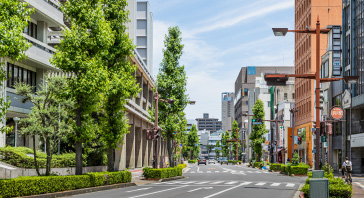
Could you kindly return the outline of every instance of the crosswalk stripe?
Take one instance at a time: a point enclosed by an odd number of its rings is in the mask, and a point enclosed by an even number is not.
[[[228,185],[234,184],[239,182],[235,181],[231,181],[233,182],[224,183]]]
[[[197,182],[195,181],[191,181],[187,182],[181,182],[181,184],[189,184]]]
[[[257,171],[254,172],[257,173],[261,173],[263,172]]]
[[[219,171],[214,171],[217,172],[221,172]]]
[[[207,171],[207,173],[211,173],[211,171]]]
[[[254,173],[251,171],[246,171],[249,173]]]
[[[210,182],[211,181],[206,181],[204,182],[199,182],[194,184],[205,184]]]
[[[267,184],[263,182],[260,182],[254,185],[256,185],[261,186]]]
[[[227,171],[222,171],[225,172],[229,172]]]
[[[195,171],[191,171],[193,172],[189,172],[191,173],[195,173]]]
[[[245,182],[243,183],[239,184],[241,185],[247,185],[253,183],[251,182]]]
[[[292,183],[289,183],[285,186],[288,187],[294,187],[296,185]]]
[[[282,183],[274,183],[269,186],[278,186]]]

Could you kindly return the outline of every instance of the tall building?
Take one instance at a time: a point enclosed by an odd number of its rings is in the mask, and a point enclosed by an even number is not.
[[[128,25],[129,33],[129,37],[133,40],[133,44],[137,46],[137,52],[144,63],[148,68],[149,71],[152,75],[153,65],[153,15],[150,10],[150,6],[148,1],[144,1],[128,0],[128,8],[130,11],[129,17],[131,21]]]
[[[259,94],[253,90],[256,88],[256,84],[262,84],[256,81],[256,77],[260,77],[267,73],[282,73],[291,74],[295,72],[292,66],[291,67],[285,66],[287,67],[262,66],[248,66],[246,67],[242,67],[237,78],[235,82],[234,110],[235,119],[238,123],[238,126],[240,130],[239,136],[241,140],[245,140],[247,145],[249,145],[249,136],[250,132],[248,131],[248,127],[246,124],[248,121],[248,117],[245,115],[250,115],[253,113],[249,111],[249,106],[253,107],[257,97],[257,96],[253,94]],[[243,153],[246,153],[247,160],[250,154],[248,149],[246,152],[243,148]],[[250,91],[253,93],[248,97]]]
[[[363,142],[364,134],[364,64],[363,60],[364,48],[363,50],[364,43],[363,36],[364,28],[364,24],[362,23],[364,11],[364,2],[357,0],[345,0],[343,6],[343,22],[342,27],[343,43],[343,58],[342,56],[344,76],[359,76],[359,80],[356,84],[351,86],[345,85],[344,89],[347,89],[348,94],[342,98],[338,97],[332,99],[335,100],[341,99],[344,106],[348,106],[345,110],[345,118],[348,122],[342,125],[343,129],[343,133],[337,134],[342,137],[343,142],[342,147],[342,158],[348,156],[353,163],[353,173],[364,173],[364,140]],[[349,101],[346,105],[345,103]]]
[[[295,30],[303,30],[307,28],[315,29],[318,15],[319,16],[321,28],[324,28],[328,25],[341,25],[342,17],[342,0],[332,0],[328,1],[316,0],[295,0]],[[306,131],[306,136],[312,134],[311,130],[312,126],[312,121],[315,120],[315,85],[314,80],[295,78],[295,92],[296,96],[295,101],[295,107],[300,110],[295,114],[295,131]],[[316,36],[309,34],[296,34],[295,35],[295,74],[308,74],[316,72]],[[327,37],[325,34],[321,34],[320,45],[320,57],[326,52],[327,44]],[[311,141],[307,141],[307,151],[308,155],[307,160],[308,164],[313,165],[312,150],[313,146]]]
[[[234,93],[232,92],[224,92],[223,91],[221,100],[222,104],[222,111],[221,109],[222,114],[221,118],[222,122],[222,130],[224,131],[229,130],[229,132],[232,128],[232,124],[234,119],[234,103],[233,105],[234,97]]]
[[[198,125],[197,127],[199,131],[206,129],[207,130],[211,132],[215,132],[219,130],[221,130],[222,126],[222,122],[220,120],[219,122],[217,118],[210,118],[208,113],[204,113],[203,116],[203,118],[197,118],[196,120]]]

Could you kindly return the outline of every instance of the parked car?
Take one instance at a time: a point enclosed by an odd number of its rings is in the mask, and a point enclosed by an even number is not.
[[[227,157],[222,157],[220,160],[221,166],[223,164],[227,164],[228,166],[228,161]]]
[[[215,159],[209,159],[208,163],[210,164],[211,163],[215,164],[216,163]]]
[[[198,161],[198,166],[199,164],[203,164],[207,165],[206,159],[202,158],[199,158]]]

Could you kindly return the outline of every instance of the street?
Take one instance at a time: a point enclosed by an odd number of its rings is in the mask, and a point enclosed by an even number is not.
[[[138,186],[98,192],[73,196],[79,198],[93,198],[100,197],[107,198],[111,197],[134,198],[142,197],[155,198],[163,198],[174,197],[178,198],[187,197],[195,198],[226,197],[244,197],[265,198],[269,197],[292,198],[300,185],[304,183],[306,177],[292,177],[270,172],[239,165],[224,165],[216,164],[204,165],[189,165],[184,172],[185,179],[159,183],[149,184]]]

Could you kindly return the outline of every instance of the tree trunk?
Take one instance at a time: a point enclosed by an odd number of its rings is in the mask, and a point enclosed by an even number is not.
[[[51,165],[52,155],[50,143],[50,137],[47,137],[46,140],[46,152],[47,156],[46,169],[46,176],[49,176],[51,171]]]
[[[115,149],[111,147],[109,147],[108,150],[108,156],[107,154],[108,160],[108,165],[107,170],[111,172],[114,171],[115,171]]]
[[[172,141],[170,136],[167,137],[167,142],[168,156],[170,164],[170,167],[174,167],[173,154],[172,156],[173,152],[171,142]]]
[[[82,175],[82,139],[81,141],[80,137],[76,137],[80,139],[78,139],[75,144],[76,158],[76,175]],[[82,110],[83,109],[79,108],[76,111],[76,125],[78,129],[81,129],[81,118]],[[79,105],[81,105],[81,100],[78,100]]]
[[[34,159],[34,163],[37,175],[40,176],[39,167],[37,161],[36,147],[35,143],[36,143],[35,139],[35,135],[33,135],[33,145]]]

